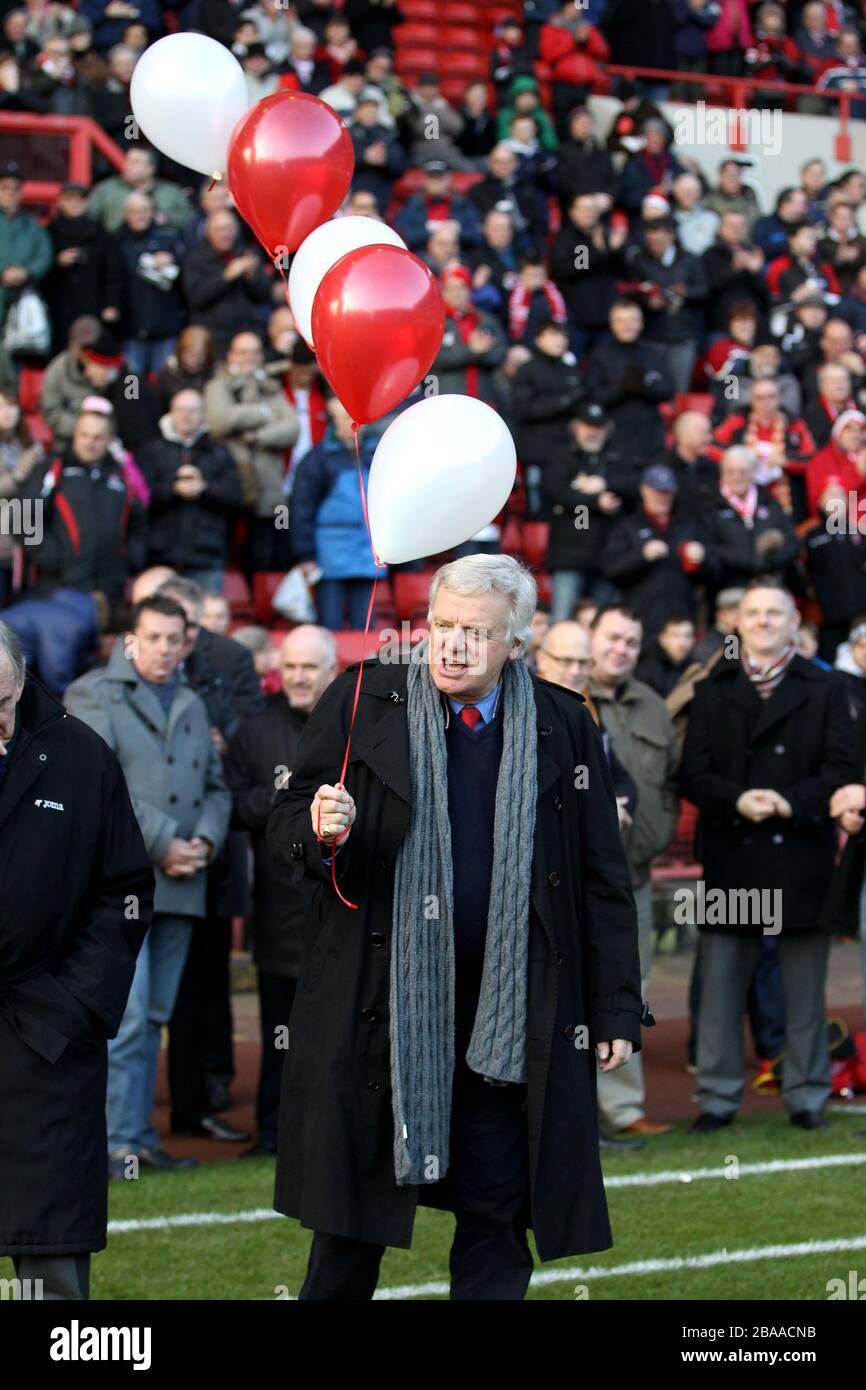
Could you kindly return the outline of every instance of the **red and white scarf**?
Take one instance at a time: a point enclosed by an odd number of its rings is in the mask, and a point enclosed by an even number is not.
[[[792,639],[780,655],[767,665],[762,665],[755,661],[744,651],[742,657],[743,668],[748,679],[762,699],[766,700],[781,683],[796,652],[796,646]]]
[[[509,332],[512,340],[518,341],[523,338],[529,321],[532,293],[519,281],[509,297]],[[567,316],[565,304],[562,296],[552,281],[547,280],[541,288],[550,310],[550,317],[557,323],[565,323]]]
[[[756,484],[752,483],[744,497],[734,493],[726,483],[722,482],[719,488],[721,494],[738,514],[749,529],[753,526],[758,497]]]

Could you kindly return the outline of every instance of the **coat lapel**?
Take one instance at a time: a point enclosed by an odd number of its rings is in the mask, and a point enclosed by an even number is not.
[[[789,672],[767,701],[762,701],[762,707],[758,718],[751,731],[750,742],[753,743],[764,736],[775,726],[785,719],[808,698],[808,683],[798,679]]]
[[[406,712],[405,685],[403,691],[397,690],[373,696],[383,705],[381,717],[371,726],[353,735],[348,766],[355,762],[364,762],[385,786],[407,804],[411,806],[411,783]]]
[[[18,736],[19,742],[12,756],[12,761],[0,787],[0,830],[46,765],[40,762],[34,744],[38,741],[26,730],[20,728]]]

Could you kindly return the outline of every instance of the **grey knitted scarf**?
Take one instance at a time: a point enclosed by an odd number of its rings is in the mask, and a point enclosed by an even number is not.
[[[454,1052],[455,977],[453,927],[453,883],[445,726],[447,704],[431,680],[426,637],[409,665],[407,702],[412,798],[411,825],[397,855],[394,890],[390,991],[390,1030],[395,1172],[398,1185],[413,1185],[439,1180],[447,1173]],[[502,673],[503,747],[496,790],[492,875],[484,959],[478,1008],[466,1060],[471,1069],[498,1082],[523,1082],[526,1078],[526,1011],[529,899],[537,794],[536,712],[531,678],[522,660],[507,661]]]

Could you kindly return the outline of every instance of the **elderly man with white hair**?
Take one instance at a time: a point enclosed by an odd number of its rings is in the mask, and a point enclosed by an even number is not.
[[[275,1207],[315,1232],[302,1300],[370,1299],[386,1245],[409,1248],[418,1201],[455,1211],[456,1229],[450,1260],[452,1299],[523,1299],[533,1269],[525,1232],[531,1227],[543,1261],[610,1247],[611,1237],[599,1163],[595,1072],[622,1066],[640,1045],[641,1003],[635,908],[618,830],[616,801],[599,733],[579,694],[531,677],[522,658],[536,604],[535,582],[514,558],[500,555],[463,557],[438,570],[430,587],[429,634],[410,652],[386,649],[364,665],[345,778],[339,779],[356,699],[357,670],[338,678],[320,699],[301,737],[289,787],[277,793],[267,832],[273,854],[319,884],[311,911],[283,1081]]]
[[[764,577],[779,580],[790,577],[792,567],[800,552],[801,545],[790,518],[768,491],[756,483],[757,458],[746,446],[734,446],[724,451],[720,463],[720,498],[715,517],[715,541],[721,565],[717,588],[743,587],[755,578]]]

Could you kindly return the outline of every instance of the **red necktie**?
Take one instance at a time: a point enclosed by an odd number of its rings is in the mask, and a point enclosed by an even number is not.
[[[462,706],[459,713],[460,718],[470,729],[474,731],[482,719],[481,711],[476,707],[472,705]]]

